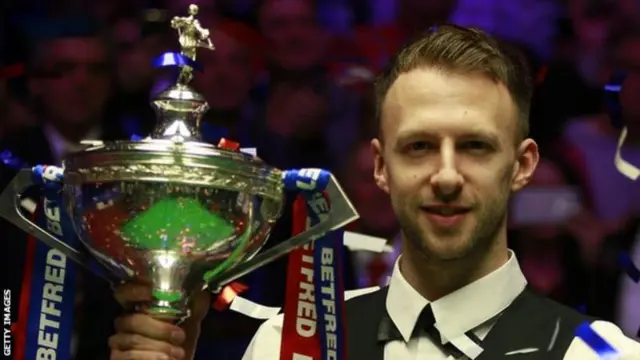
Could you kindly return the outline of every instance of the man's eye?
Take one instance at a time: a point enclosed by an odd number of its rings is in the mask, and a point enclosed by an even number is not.
[[[417,141],[409,144],[408,144],[406,148],[407,152],[412,153],[419,153],[431,150],[435,147],[431,143],[424,141]]]
[[[466,142],[465,142],[459,146],[462,150],[466,150],[475,152],[488,151],[491,149],[491,145],[485,142],[481,141],[468,141]]]
[[[45,77],[54,78],[60,78],[65,76],[71,73],[74,68],[72,64],[66,63],[56,63],[49,67],[42,70],[41,75]]]

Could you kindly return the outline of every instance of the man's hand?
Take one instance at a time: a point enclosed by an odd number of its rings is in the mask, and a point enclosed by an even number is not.
[[[192,359],[200,329],[200,323],[209,310],[210,296],[205,292],[199,292],[193,296],[191,310],[192,316],[180,326],[157,320],[148,315],[142,314],[128,314],[118,318],[115,322],[116,334],[109,339],[109,344],[111,351],[111,360],[128,360],[132,359],[147,360],[157,360],[162,359],[171,360]],[[151,300],[151,290],[147,285],[133,284],[119,285],[115,290],[115,297],[124,308],[131,308],[133,304]]]
[[[157,360],[163,359],[170,360],[180,360],[185,358],[185,351],[182,347],[186,338],[185,332],[179,327],[171,324],[156,320],[147,315],[141,314],[133,314],[116,319],[115,323],[116,333],[109,340],[109,345],[111,349],[111,360],[124,359]]]

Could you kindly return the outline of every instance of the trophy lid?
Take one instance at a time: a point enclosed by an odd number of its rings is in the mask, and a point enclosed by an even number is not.
[[[208,104],[202,95],[189,86],[194,70],[198,68],[195,58],[197,48],[202,47],[213,50],[208,30],[201,27],[195,16],[199,10],[196,5],[189,5],[189,16],[172,18],[171,26],[178,31],[181,53],[165,53],[156,60],[157,66],[177,66],[181,70],[176,83],[157,95],[151,102],[157,117],[157,124],[150,137],[139,141],[83,141],[87,146],[84,150],[67,156],[63,162],[65,170],[65,183],[73,184],[124,181],[168,182],[187,185],[208,186],[260,195],[277,200],[282,199],[282,172],[265,164],[261,159],[250,155],[201,142],[200,125],[203,114],[208,110]]]

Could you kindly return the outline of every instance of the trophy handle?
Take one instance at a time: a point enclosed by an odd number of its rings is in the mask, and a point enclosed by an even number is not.
[[[33,180],[32,169],[22,169],[13,179],[0,196],[0,216],[24,231],[40,240],[52,248],[56,249],[75,262],[82,265],[86,264],[86,255],[58,239],[47,231],[23,215],[20,209],[20,202],[22,194],[29,188],[40,185]]]
[[[208,284],[209,289],[217,291],[223,286],[249,273],[254,270],[271,262],[287,254],[295,248],[302,246],[323,236],[327,233],[340,228],[359,218],[359,215],[332,174],[330,180],[325,190],[330,202],[330,210],[325,219],[317,224],[279,244],[257,255],[252,259],[246,262],[241,263],[225,272]]]

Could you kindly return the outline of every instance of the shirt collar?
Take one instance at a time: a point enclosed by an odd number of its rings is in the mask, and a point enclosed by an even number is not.
[[[432,308],[436,322],[436,326],[445,339],[451,339],[477,327],[499,314],[510,305],[513,301],[524,289],[527,283],[513,251],[509,250],[509,259],[503,266],[480,279],[448,295],[431,303]],[[395,263],[389,286],[386,302],[386,308],[390,317],[406,342],[410,340],[419,315],[425,306],[430,302],[420,295],[407,281],[400,272],[398,259]]]

